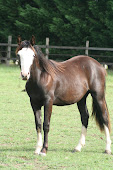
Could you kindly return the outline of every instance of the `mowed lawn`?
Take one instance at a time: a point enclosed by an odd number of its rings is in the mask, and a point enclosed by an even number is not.
[[[15,66],[6,67],[5,65],[0,65],[0,169],[14,170],[17,169],[29,169],[33,170],[38,169],[42,170],[53,169],[61,169],[72,170],[76,169],[80,170],[85,169],[89,170],[91,169],[100,170],[104,170],[113,169],[113,154],[111,155],[104,154],[105,146],[105,137],[104,133],[101,133],[99,129],[96,125],[95,120],[92,119],[91,114],[91,106],[92,100],[89,95],[87,102],[90,114],[89,123],[86,140],[86,144],[80,153],[74,153],[72,152],[75,147],[78,143],[80,137],[81,129],[81,124],[80,115],[77,108],[76,104],[69,106],[61,107],[53,106],[53,111],[51,119],[50,129],[49,136],[49,147],[48,152],[46,157],[42,157],[34,154],[36,143],[37,137],[35,129],[34,116],[30,105],[29,98],[26,93],[21,91],[25,88],[25,81],[22,81],[20,77],[20,71],[19,67]],[[106,79],[106,98],[111,120],[112,130],[113,128],[113,71],[107,71],[108,75]],[[111,140],[113,141],[113,129],[111,132]],[[111,148],[113,153],[113,144],[112,142]],[[43,107],[42,109],[42,118],[43,116]]]

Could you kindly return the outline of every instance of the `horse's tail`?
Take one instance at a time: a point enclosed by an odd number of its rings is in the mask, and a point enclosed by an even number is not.
[[[104,108],[103,106],[104,110],[104,112],[101,110],[103,110],[100,106],[95,98],[93,96],[92,109],[92,116],[95,117],[96,122],[102,132],[104,130],[104,126],[105,124],[108,128],[110,132],[111,129],[110,120],[108,108],[106,102],[104,98],[103,104]]]

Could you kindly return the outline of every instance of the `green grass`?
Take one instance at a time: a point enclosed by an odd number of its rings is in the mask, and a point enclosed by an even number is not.
[[[89,170],[91,169],[96,170],[102,169],[104,170],[113,169],[113,155],[108,155],[104,154],[105,146],[105,135],[98,130],[100,129],[96,126],[95,122],[90,115],[88,130],[86,140],[86,145],[80,153],[72,153],[73,149],[78,143],[80,136],[81,130],[81,126],[80,115],[77,108],[76,104],[69,106],[61,107],[53,106],[53,111],[51,121],[49,136],[49,149],[46,157],[42,157],[34,154],[35,147],[37,138],[35,130],[34,116],[30,105],[28,96],[27,96],[26,92],[22,92],[25,86],[25,82],[20,79],[20,72],[19,67],[13,66],[7,67],[3,65],[0,65],[0,169],[14,170],[17,169],[28,169],[32,170],[39,169],[43,170],[52,169],[63,169],[70,170],[77,169],[82,170],[86,169]],[[113,124],[113,71],[108,71],[106,86],[106,98],[110,114],[111,120],[111,124]],[[91,116],[91,97],[89,96],[87,101],[89,110]],[[111,131],[111,139],[113,142],[113,131]],[[113,153],[113,143],[111,147]],[[43,116],[43,108],[42,110],[42,118]]]

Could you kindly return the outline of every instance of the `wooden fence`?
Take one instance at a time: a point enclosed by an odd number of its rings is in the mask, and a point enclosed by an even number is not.
[[[113,48],[103,48],[93,47],[89,47],[89,41],[86,41],[86,45],[85,47],[81,47],[67,46],[55,46],[49,45],[49,38],[46,38],[46,44],[44,45],[37,45],[41,48],[44,48],[45,50],[45,54],[46,58],[49,58],[49,56],[54,55],[52,56],[57,55],[55,56],[59,55],[59,56],[61,55],[66,56],[68,55],[69,57],[69,54],[51,54],[49,51],[49,49],[53,49],[68,50],[84,50],[84,54],[87,55],[90,53],[88,52],[92,50],[95,51],[100,51],[113,52]],[[8,43],[0,43],[0,47],[6,47],[6,50],[0,50],[0,61],[2,60],[6,60],[4,61],[8,64],[6,65],[9,65],[10,60],[14,60],[18,59],[15,57],[17,56],[13,57],[12,58],[12,54],[13,52],[15,56],[15,52],[16,51],[12,51],[12,48],[15,48],[16,50],[17,44],[12,44],[12,36],[8,36]],[[104,62],[103,60],[103,64],[113,65],[113,62]],[[95,55],[92,55],[90,56],[97,57],[103,57],[98,55],[97,56]],[[6,53],[5,57],[2,56],[3,51],[5,53]],[[112,57],[113,59],[113,55],[111,56],[102,56],[105,57]]]

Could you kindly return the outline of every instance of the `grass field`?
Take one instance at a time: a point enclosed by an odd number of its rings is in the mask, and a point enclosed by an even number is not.
[[[54,169],[58,169],[75,170],[73,169],[83,170],[87,169],[88,170],[92,169],[95,170],[104,170],[113,169],[113,154],[111,155],[104,154],[105,146],[105,134],[101,133],[95,122],[91,116],[91,97],[89,96],[87,101],[90,114],[89,124],[88,129],[86,140],[86,145],[80,153],[72,153],[73,149],[78,143],[80,136],[81,130],[81,126],[80,115],[77,108],[76,104],[69,106],[61,107],[53,106],[53,111],[51,121],[49,136],[49,149],[46,157],[42,157],[34,154],[35,147],[37,138],[35,130],[34,116],[30,105],[28,96],[27,96],[26,92],[22,92],[25,86],[25,82],[21,80],[19,75],[20,73],[19,67],[13,66],[7,67],[3,65],[0,65],[0,169],[14,170],[18,169],[22,170],[27,169],[34,170],[36,169],[41,170]],[[108,71],[106,86],[106,98],[111,119],[111,125],[113,125],[113,71]],[[111,131],[111,139],[113,142],[113,131]],[[113,143],[111,147],[113,153]],[[43,116],[43,108],[42,110],[42,118]]]

